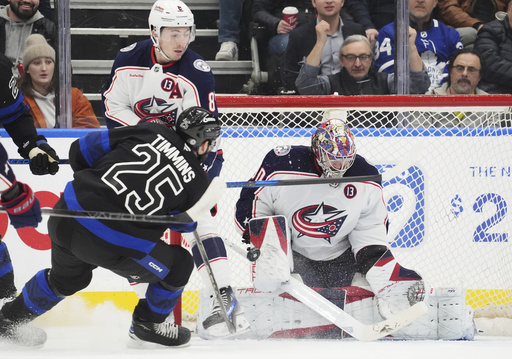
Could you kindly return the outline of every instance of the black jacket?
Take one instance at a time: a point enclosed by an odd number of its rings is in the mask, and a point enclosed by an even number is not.
[[[487,67],[487,69],[479,85],[481,89],[489,93],[500,94],[512,94],[512,29],[510,25],[508,15],[503,21],[495,20],[488,23],[483,26],[478,33],[473,47],[481,52]]]
[[[331,87],[331,93],[337,93],[340,95],[385,95],[392,94],[388,85],[388,78],[389,74],[381,72],[377,72],[373,67],[370,70],[366,79],[361,81],[357,81],[349,75],[345,68],[344,68],[338,73],[328,76]]]
[[[316,32],[315,28],[316,24],[316,20],[313,20],[299,26],[290,32],[288,47],[284,55],[283,72],[283,77],[284,85],[287,90],[295,90],[298,94],[295,84],[296,76],[297,78],[304,57],[307,57],[313,48],[316,42]],[[347,19],[343,19],[342,33],[344,38],[355,34],[366,35],[362,26]]]

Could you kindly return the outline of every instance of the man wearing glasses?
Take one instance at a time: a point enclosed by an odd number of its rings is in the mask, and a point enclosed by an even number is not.
[[[464,95],[471,94],[484,95],[488,93],[477,87],[485,71],[485,64],[481,55],[477,50],[470,48],[466,48],[457,51],[448,64],[449,76],[447,82],[442,85],[427,92],[427,94],[446,95]]]
[[[479,51],[473,48],[464,48],[456,52],[450,59],[448,65],[449,76],[446,83],[429,91],[425,94],[434,95],[485,95],[489,94],[478,87],[486,69],[485,61]],[[500,126],[500,118],[489,113],[462,111],[456,111],[452,112],[416,112],[409,118],[413,120],[411,126],[460,127]]]
[[[373,55],[369,40],[363,35],[351,35],[345,39],[340,50],[340,61],[342,68],[340,72],[332,75],[324,75],[320,74],[319,60],[309,56],[300,71],[296,81],[296,85],[301,95],[327,95],[331,94],[346,95],[377,95],[396,94],[396,87],[394,81],[394,75],[377,71],[373,64]],[[419,55],[415,45],[416,31],[410,27],[409,38],[411,80],[410,94],[424,94],[428,89],[430,82],[427,72]]]

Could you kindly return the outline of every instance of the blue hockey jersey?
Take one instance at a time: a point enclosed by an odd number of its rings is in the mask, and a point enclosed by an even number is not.
[[[430,27],[426,30],[418,30],[415,44],[429,75],[431,83],[429,90],[437,87],[444,83],[448,76],[447,63],[451,56],[459,49],[463,47],[461,42],[459,33],[454,29],[450,28],[436,20],[432,19]],[[376,42],[375,65],[380,72],[394,73],[394,65],[395,34],[394,22],[383,27],[379,32]]]

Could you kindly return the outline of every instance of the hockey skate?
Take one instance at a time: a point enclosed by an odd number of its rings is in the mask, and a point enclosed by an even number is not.
[[[43,346],[47,339],[47,335],[45,331],[39,328],[29,325],[21,324],[13,322],[5,318],[0,311],[0,341],[26,347],[33,347],[35,348]]]
[[[186,328],[167,321],[160,323],[155,323],[146,321],[139,318],[133,317],[132,324],[130,328],[129,335],[133,340],[130,344],[130,346],[135,347],[142,346],[148,343],[156,344],[166,346],[178,347],[187,345],[192,337],[190,331]]]
[[[220,293],[222,298],[223,304],[229,319],[231,320],[236,330],[236,333],[230,333],[227,325],[224,320],[223,316],[221,312],[222,309],[216,297],[211,295],[211,314],[203,321],[201,326],[198,327],[198,335],[204,339],[210,339],[236,337],[238,338],[250,330],[250,325],[248,321],[245,317],[243,307],[238,302],[232,290],[231,286],[220,288]]]

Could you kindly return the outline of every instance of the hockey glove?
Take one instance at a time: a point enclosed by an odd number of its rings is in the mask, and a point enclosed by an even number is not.
[[[375,264],[366,274],[366,279],[369,283],[372,290],[376,296],[380,314],[386,319],[400,312],[421,301],[425,301],[427,293],[425,282],[421,276],[416,272],[401,266],[388,249]]]
[[[17,181],[8,191],[4,192],[0,198],[0,203],[7,212],[11,223],[15,229],[26,227],[37,227],[39,222],[41,222],[42,218],[39,200],[35,196],[32,190],[28,185],[18,182]]]
[[[24,157],[30,159],[30,166],[31,172],[35,175],[40,175],[49,174],[53,175],[58,172],[59,167],[58,163],[59,159],[55,151],[47,142],[45,137],[41,135],[36,137],[35,141],[30,141],[17,151]]]

